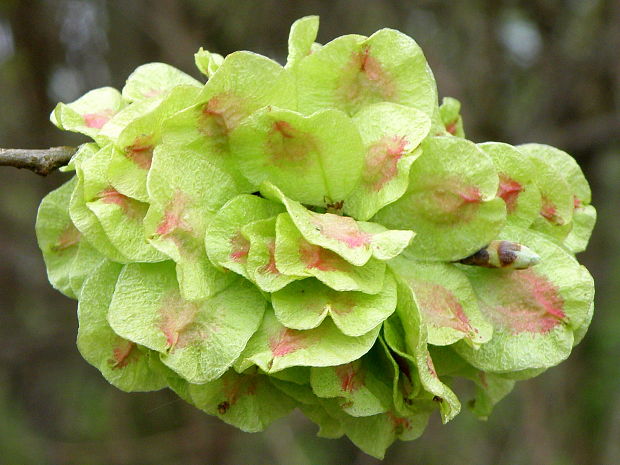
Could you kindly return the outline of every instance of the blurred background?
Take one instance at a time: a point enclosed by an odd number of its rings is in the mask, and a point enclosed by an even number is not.
[[[423,48],[438,81],[440,96],[453,96],[462,101],[467,137],[477,142],[493,140],[517,144],[536,141],[561,147],[577,158],[592,185],[599,218],[589,250],[579,258],[594,274],[597,285],[597,307],[590,332],[568,361],[533,380],[521,383],[486,422],[479,422],[466,410],[447,426],[434,417],[425,434],[415,442],[395,444],[383,463],[434,465],[466,464],[605,465],[620,464],[620,253],[620,1],[612,0],[345,1],[139,0],[0,0],[0,147],[38,148],[81,143],[82,138],[58,131],[47,121],[56,101],[70,102],[91,88],[109,85],[120,88],[133,68],[148,61],[165,61],[199,78],[192,55],[200,47],[223,54],[246,48],[285,62],[288,28],[296,18],[310,14],[321,14],[320,43],[346,33],[370,34],[381,27],[394,27],[414,37]],[[0,168],[0,463],[29,465],[272,464],[293,465],[378,464],[347,441],[315,438],[316,428],[298,413],[277,422],[264,433],[251,435],[241,432],[184,404],[168,391],[128,395],[113,388],[79,356],[76,346],[76,303],[55,292],[48,283],[34,234],[35,211],[42,197],[69,177],[59,172],[45,178],[11,168]]]

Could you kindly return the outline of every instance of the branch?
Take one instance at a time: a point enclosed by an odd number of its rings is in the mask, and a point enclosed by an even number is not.
[[[25,168],[30,170],[41,176],[45,176],[62,166],[66,165],[78,149],[75,147],[62,146],[46,149],[8,149],[0,148],[0,166],[12,166],[18,168]]]

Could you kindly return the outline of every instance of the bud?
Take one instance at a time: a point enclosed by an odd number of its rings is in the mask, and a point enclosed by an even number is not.
[[[489,245],[481,249],[475,253],[459,261],[461,264],[491,268],[495,268],[518,269],[516,270],[526,269],[539,263],[541,259],[537,254],[527,247],[518,243],[507,241],[492,241]]]

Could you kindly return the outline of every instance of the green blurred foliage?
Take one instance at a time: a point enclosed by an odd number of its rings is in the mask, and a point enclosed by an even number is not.
[[[394,27],[414,37],[423,48],[437,78],[441,96],[449,95],[461,99],[467,135],[475,141],[496,140],[517,144],[536,141],[557,146],[576,156],[591,182],[599,219],[589,250],[580,257],[597,281],[597,308],[590,332],[568,361],[533,380],[522,383],[497,409],[487,423],[478,421],[466,411],[445,427],[435,418],[421,439],[391,447],[384,464],[457,464],[607,465],[620,463],[620,313],[616,308],[620,270],[620,34],[620,2],[614,0],[451,1],[447,0],[286,1],[210,0],[1,0],[0,15],[0,146],[25,148],[77,144],[82,139],[55,130],[46,118],[57,100],[70,101],[91,88],[106,85],[121,87],[127,75],[140,63],[163,60],[197,76],[192,55],[200,47],[223,54],[246,48],[284,61],[289,24],[307,13],[321,15],[320,42],[345,33],[369,34],[382,27]],[[125,394],[108,385],[98,372],[81,359],[75,346],[77,305],[49,287],[34,235],[35,211],[42,196],[67,178],[61,172],[46,178],[4,167],[0,175],[0,464],[126,465],[139,464],[378,464],[346,441],[316,439],[314,428],[299,413],[276,423],[265,433],[251,435],[238,431],[187,406],[170,393]]]

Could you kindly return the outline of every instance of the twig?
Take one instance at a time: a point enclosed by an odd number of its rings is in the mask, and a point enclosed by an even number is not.
[[[9,166],[28,169],[41,176],[45,176],[62,166],[68,163],[77,150],[76,147],[61,146],[47,149],[8,149],[0,148],[0,166]]]

